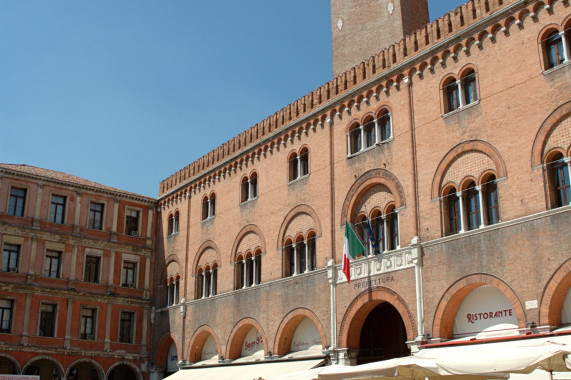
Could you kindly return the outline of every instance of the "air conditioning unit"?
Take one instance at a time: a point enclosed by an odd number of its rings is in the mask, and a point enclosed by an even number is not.
[[[139,235],[138,232],[139,231],[131,231],[130,234],[130,236],[137,236]]]
[[[8,271],[11,272],[18,272],[18,268],[16,267],[9,267]]]

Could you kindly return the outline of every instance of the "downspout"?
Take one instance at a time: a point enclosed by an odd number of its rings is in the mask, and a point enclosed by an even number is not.
[[[335,212],[335,184],[334,151],[333,147],[334,145],[334,123],[333,119],[328,118],[325,120],[329,123],[330,143],[329,151],[330,161],[330,205],[331,245],[331,257],[328,263],[328,277],[330,285],[330,295],[331,339],[331,350],[336,349],[337,345],[337,339],[336,296],[336,259],[336,255]]]
[[[417,310],[417,335],[416,340],[421,340],[425,334],[424,327],[423,292],[422,272],[423,266],[423,255],[420,243],[420,218],[418,192],[418,173],[416,147],[414,108],[414,101],[411,78],[407,76],[402,81],[407,85],[410,125],[410,138],[412,159],[413,195],[414,202],[413,211],[415,222],[415,235],[411,241],[412,255],[415,271],[416,306]]]

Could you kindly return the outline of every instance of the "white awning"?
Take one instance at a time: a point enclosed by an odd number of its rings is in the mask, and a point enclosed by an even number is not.
[[[305,370],[313,368],[323,363],[324,359],[313,359],[311,360],[271,361],[234,365],[222,365],[204,368],[198,367],[180,370],[176,373],[166,378],[169,380],[221,380],[225,379],[240,380],[250,380],[274,377]]]

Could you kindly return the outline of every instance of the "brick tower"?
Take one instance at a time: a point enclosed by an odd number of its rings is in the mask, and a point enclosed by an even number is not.
[[[398,41],[429,22],[429,18],[427,0],[331,0],[332,39],[333,51],[333,75],[337,76],[359,63],[367,59],[389,45]]]

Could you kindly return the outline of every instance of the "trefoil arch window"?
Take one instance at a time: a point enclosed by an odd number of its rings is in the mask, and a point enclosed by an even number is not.
[[[256,172],[253,172],[249,177],[247,176],[243,177],[241,183],[241,203],[255,199],[258,197],[258,176]]]
[[[262,253],[260,249],[256,249],[254,253],[248,251],[245,255],[239,254],[235,264],[235,286],[236,290],[254,286],[261,283],[262,269]]]
[[[202,215],[201,220],[206,220],[214,217],[215,215],[216,195],[212,192],[210,196],[204,196],[202,202]]]

